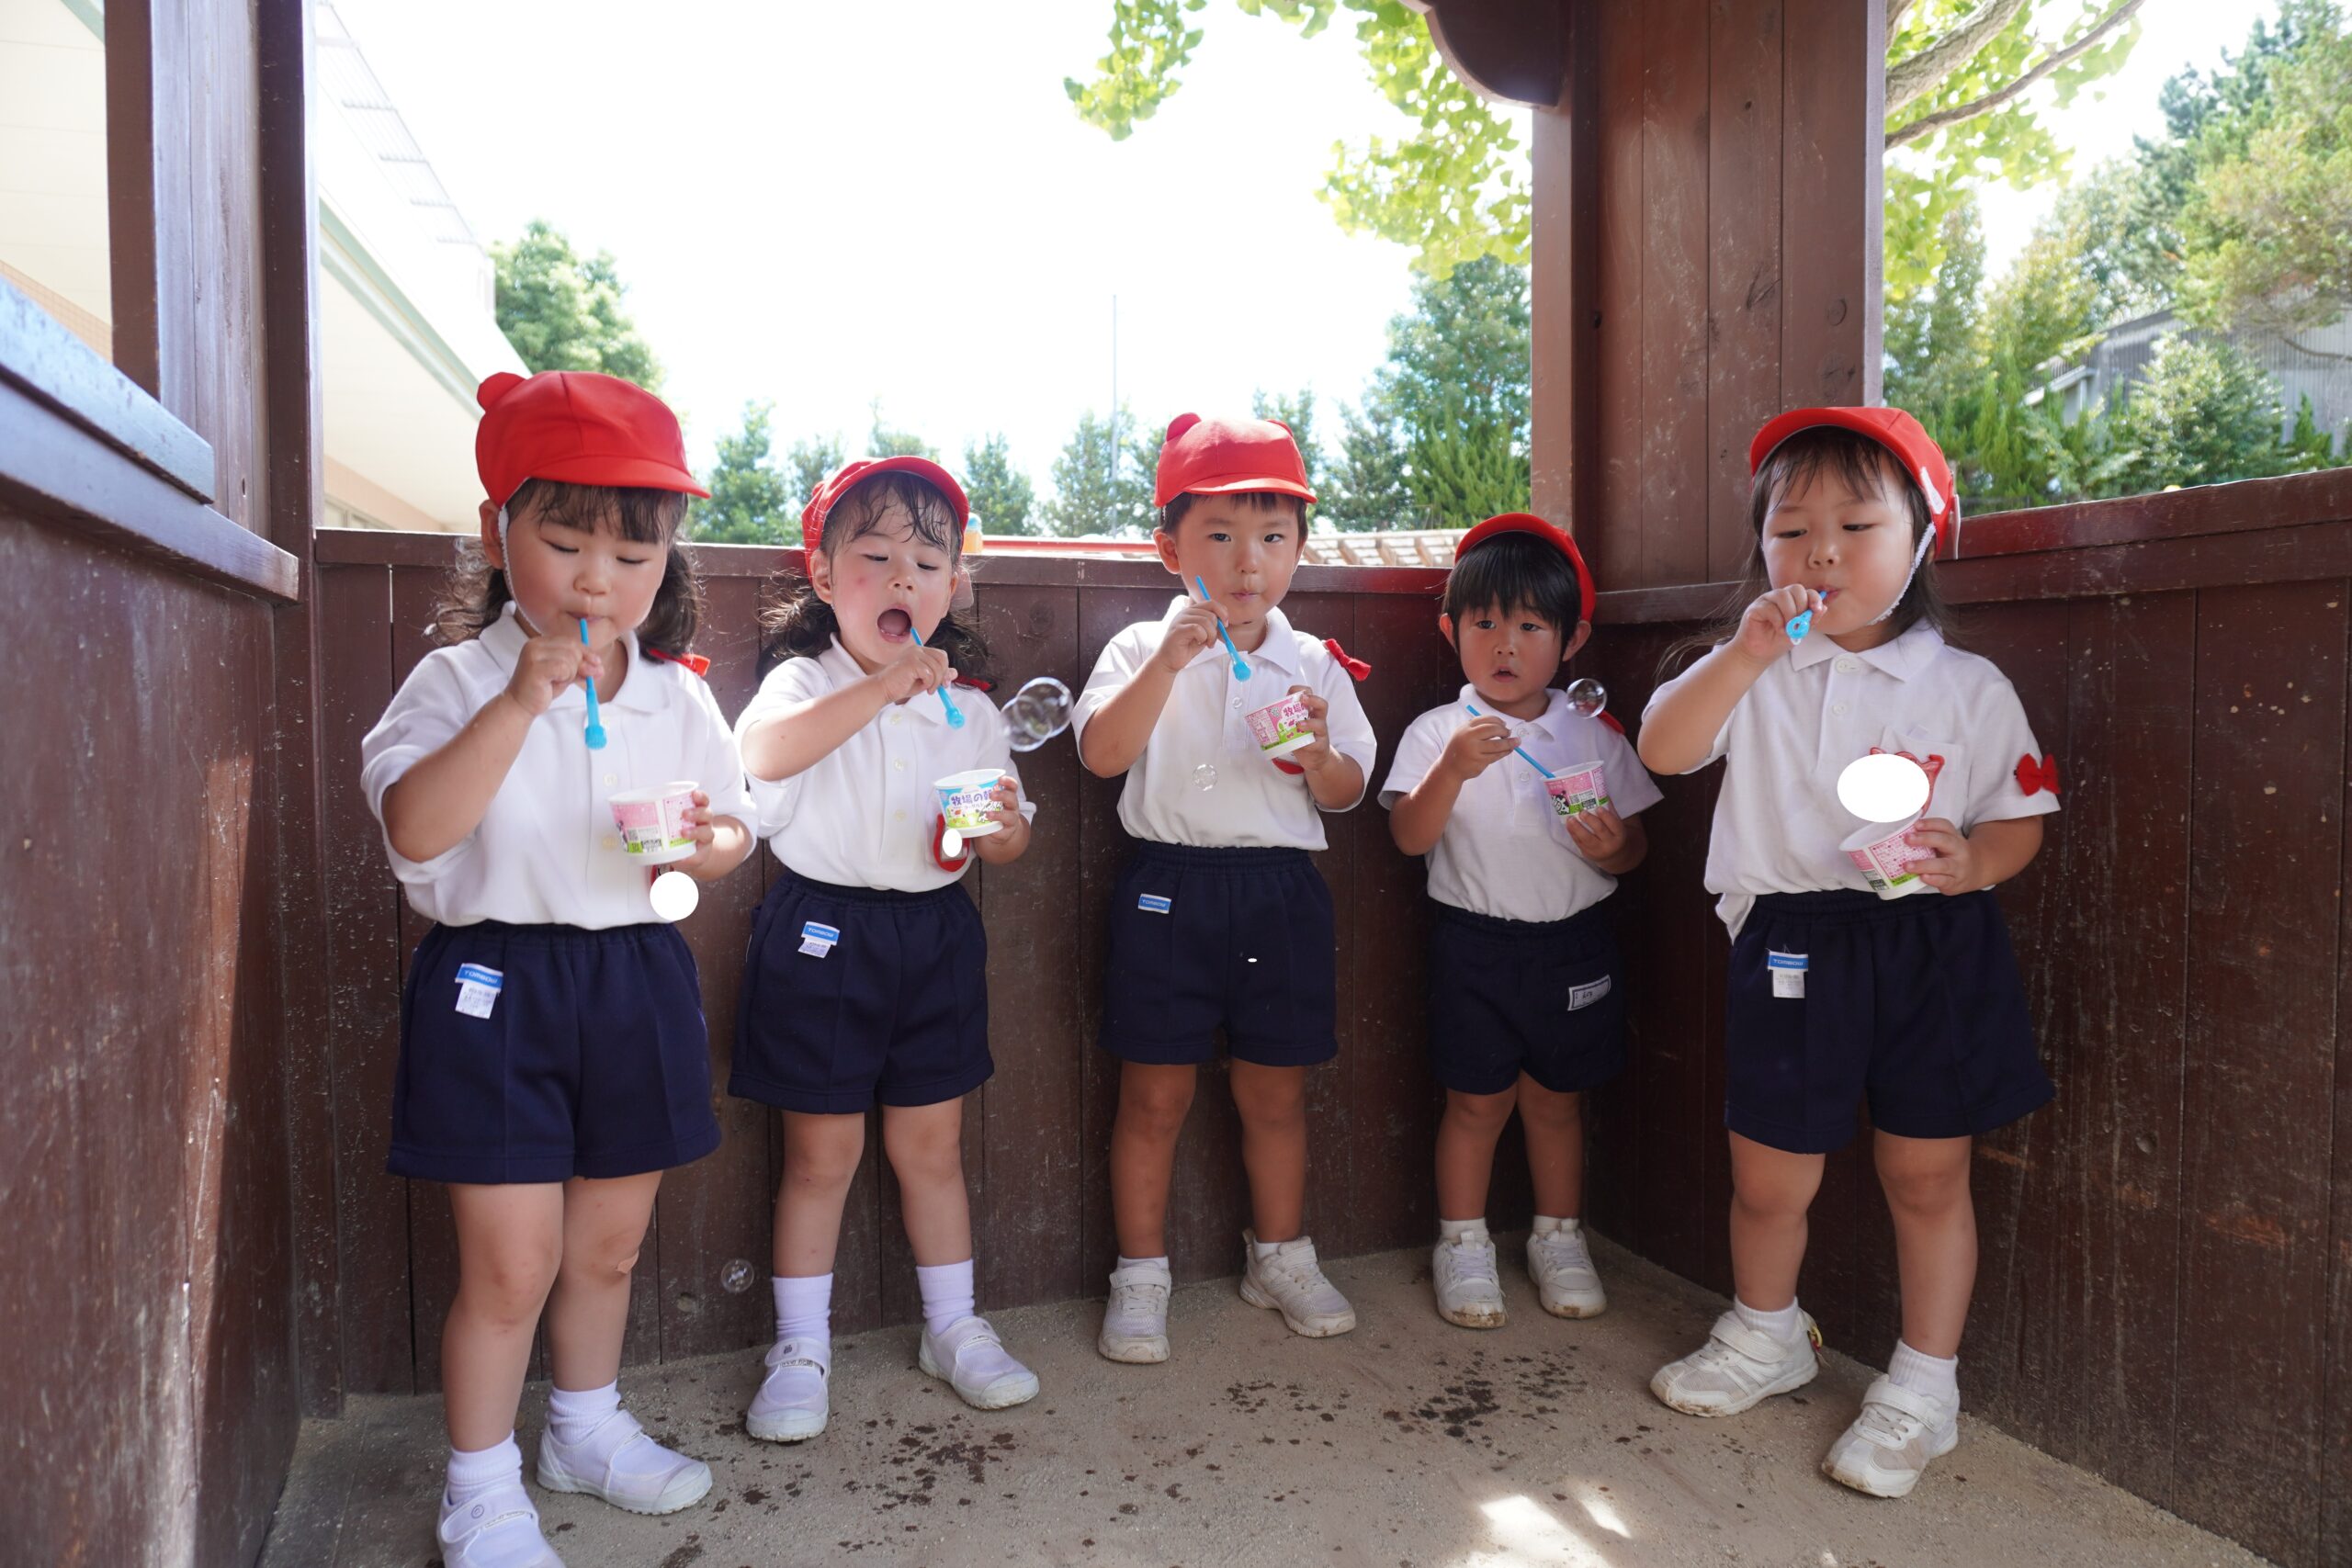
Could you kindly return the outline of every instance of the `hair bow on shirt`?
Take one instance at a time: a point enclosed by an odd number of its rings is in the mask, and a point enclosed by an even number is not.
[[[1362,682],[1371,675],[1373,670],[1367,662],[1350,656],[1336,639],[1328,638],[1324,640],[1324,647],[1355,682]]]
[[[2021,758],[2016,768],[2015,775],[2022,792],[2029,796],[2045,789],[2054,796],[2060,794],[2060,779],[2057,761],[2053,755],[2044,755],[2038,763],[2030,753]]]
[[[674,654],[647,646],[643,650],[648,657],[656,660],[678,664],[699,678],[707,679],[711,661],[707,657],[691,653]]]

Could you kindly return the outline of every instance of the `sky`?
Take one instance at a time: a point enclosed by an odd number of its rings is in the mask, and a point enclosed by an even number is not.
[[[774,399],[777,451],[807,434],[838,434],[859,451],[876,397],[892,428],[913,430],[955,459],[968,442],[1001,431],[1040,490],[1080,412],[1111,405],[1116,297],[1116,392],[1141,423],[1184,411],[1246,409],[1253,391],[1314,389],[1327,440],[1385,355],[1386,321],[1409,302],[1407,249],[1340,231],[1317,196],[1338,141],[1398,134],[1408,123],[1373,90],[1345,21],[1314,39],[1213,0],[1183,88],[1124,143],[1079,120],[1062,88],[1104,52],[1109,0],[1023,0],[1017,7],[930,0],[842,5],[718,0],[669,7],[616,0],[342,0],[337,7],[461,211],[486,243],[547,217],[584,250],[614,253],[638,323],[661,356],[698,468],[752,399]],[[2147,0],[2143,38],[2123,72],[2052,121],[2084,169],[2159,126],[2157,87],[2186,62],[2211,67],[2276,0]],[[2056,192],[1993,190],[1984,198],[1989,271],[1997,275]]]

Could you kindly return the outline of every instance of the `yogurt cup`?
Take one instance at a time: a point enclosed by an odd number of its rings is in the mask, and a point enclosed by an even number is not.
[[[994,793],[1004,778],[1000,770],[980,769],[957,773],[935,781],[943,818],[948,829],[964,840],[996,833],[1002,826],[989,815],[994,806]]]
[[[1910,841],[1908,835],[1921,818],[1916,816],[1899,824],[1880,823],[1865,826],[1848,838],[1841,846],[1882,899],[1891,899],[1933,889],[1910,868],[1918,863],[1937,858],[1937,852]]]
[[[1598,761],[1560,769],[1554,777],[1545,782],[1555,815],[1564,819],[1613,805],[1606,791],[1603,764]]]
[[[1315,742],[1316,737],[1306,728],[1310,716],[1304,695],[1290,692],[1270,705],[1245,715],[1247,726],[1264,757],[1282,758]]]
[[[687,815],[699,783],[695,781],[674,781],[658,785],[617,793],[607,798],[617,832],[621,852],[647,865],[665,864],[688,858],[698,850]]]

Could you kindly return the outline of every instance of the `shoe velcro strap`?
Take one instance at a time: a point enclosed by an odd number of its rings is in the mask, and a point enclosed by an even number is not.
[[[1905,1388],[1883,1375],[1871,1383],[1864,1394],[1864,1406],[1876,1403],[1915,1418],[1928,1427],[1937,1427],[1955,1412],[1948,1411],[1941,1402]]]
[[[1749,1327],[1734,1313],[1725,1313],[1717,1321],[1711,1332],[1711,1337],[1751,1359],[1770,1365],[1784,1362],[1792,1352],[1792,1346]]]
[[[797,1364],[812,1366],[823,1373],[830,1373],[830,1340],[797,1338],[780,1341],[772,1347],[765,1359],[765,1363],[770,1369]]]
[[[507,1483],[458,1506],[442,1523],[437,1533],[445,1545],[456,1545],[514,1518],[530,1518],[536,1526],[538,1517],[528,1494],[519,1483]],[[463,1517],[470,1521],[455,1537],[446,1534],[450,1522]],[[471,1521],[475,1510],[480,1510],[480,1521]]]

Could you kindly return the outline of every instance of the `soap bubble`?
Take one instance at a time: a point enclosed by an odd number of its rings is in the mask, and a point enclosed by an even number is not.
[[[1845,767],[1836,784],[1839,801],[1849,812],[1869,823],[1902,822],[1922,810],[1929,797],[1932,784],[1926,771],[1911,758],[1898,754],[1885,753],[1864,756]]]
[[[1607,692],[1603,684],[1597,680],[1588,677],[1577,680],[1566,688],[1565,694],[1567,704],[1576,712],[1586,716],[1598,716],[1607,706]]]
[[[719,1277],[721,1285],[729,1293],[741,1294],[748,1291],[755,1280],[755,1269],[749,1260],[738,1258],[729,1259],[722,1267]]]
[[[1035,750],[1069,727],[1073,699],[1069,687],[1052,676],[1039,676],[1023,684],[1001,708],[1011,750],[1023,752]]]
[[[1216,768],[1212,764],[1204,762],[1193,769],[1193,781],[1195,787],[1204,791],[1214,789],[1217,781]]]
[[[664,921],[676,922],[691,915],[698,904],[699,895],[698,886],[693,878],[681,872],[673,870],[662,873],[652,882],[650,896],[654,913]]]

